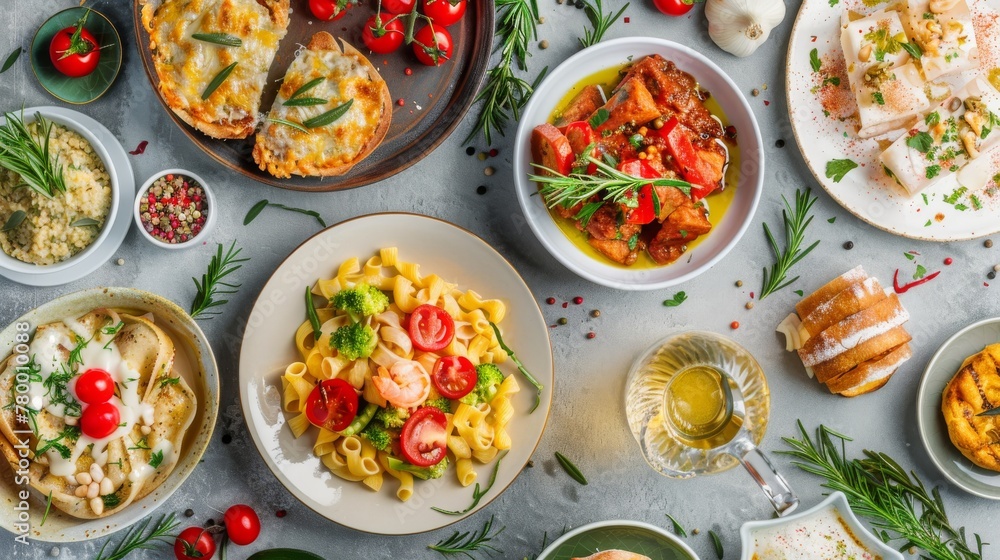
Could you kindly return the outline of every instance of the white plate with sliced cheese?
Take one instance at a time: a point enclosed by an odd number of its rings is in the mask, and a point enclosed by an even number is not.
[[[884,11],[887,6],[867,7],[865,0],[804,0],[790,37],[786,66],[786,91],[791,125],[805,162],[826,191],[848,211],[871,225],[900,236],[931,241],[950,241],[970,239],[1000,232],[1000,223],[995,218],[1000,209],[1000,102],[1000,40],[1000,16],[988,0],[959,0],[941,13],[931,13],[928,0],[906,0],[899,11]],[[928,39],[927,25],[944,30]]]

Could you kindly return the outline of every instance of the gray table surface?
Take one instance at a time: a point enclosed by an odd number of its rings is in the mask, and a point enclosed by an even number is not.
[[[752,351],[763,365],[771,388],[772,413],[764,450],[783,449],[780,437],[795,435],[798,418],[810,429],[823,422],[855,437],[853,455],[872,447],[889,453],[932,485],[940,485],[953,522],[1000,544],[996,503],[972,496],[948,484],[930,461],[915,428],[915,395],[924,364],[943,340],[972,321],[1000,315],[999,286],[984,287],[985,274],[1000,258],[1000,247],[985,249],[981,240],[946,244],[918,242],[892,236],[855,219],[825,194],[805,167],[790,131],[783,86],[786,45],[799,2],[786,0],[788,13],[769,41],[750,58],[738,59],[718,49],[709,39],[701,5],[677,20],[657,13],[649,0],[633,0],[626,13],[631,22],[616,24],[606,36],[651,35],[690,44],[721,66],[747,95],[760,124],[767,160],[764,196],[752,226],[727,259],[683,287],[690,299],[677,309],[660,305],[674,290],[630,294],[587,283],[555,262],[525,226],[512,186],[510,130],[495,143],[501,155],[486,162],[467,156],[462,142],[475,120],[469,115],[450,138],[418,164],[380,184],[341,193],[307,194],[274,189],[225,170],[191,143],[169,118],[151,89],[134,46],[131,1],[99,0],[92,5],[112,17],[126,45],[122,74],[104,98],[78,109],[104,123],[130,151],[142,140],[151,141],[144,155],[130,157],[138,182],[162,169],[179,166],[195,171],[216,187],[222,218],[208,245],[177,253],[156,250],[132,230],[114,259],[85,279],[57,288],[30,288],[0,279],[0,325],[59,295],[94,286],[133,286],[159,293],[187,307],[194,294],[190,277],[201,274],[215,243],[238,239],[253,260],[240,274],[243,287],[221,317],[201,323],[213,345],[222,375],[222,407],[214,439],[200,466],[160,512],[195,510],[194,522],[202,522],[234,503],[251,503],[261,514],[264,529],[256,544],[231,553],[236,560],[263,548],[295,546],[332,558],[435,558],[425,547],[457,530],[476,530],[492,515],[507,528],[499,542],[503,559],[538,554],[544,535],[599,520],[634,519],[668,527],[667,512],[701,534],[685,539],[703,558],[715,558],[708,531],[720,534],[727,559],[738,558],[740,524],[773,516],[767,501],[742,469],[681,482],[661,477],[645,464],[626,424],[622,406],[625,376],[634,356],[671,329],[703,329],[729,335]],[[337,526],[300,504],[279,484],[253,447],[237,399],[238,345],[227,342],[225,334],[239,331],[260,288],[288,252],[317,230],[312,220],[277,214],[246,228],[241,221],[252,202],[264,199],[320,210],[329,222],[383,211],[414,211],[453,222],[476,232],[513,263],[539,299],[585,297],[583,306],[542,306],[549,324],[567,316],[569,325],[550,330],[558,380],[548,427],[528,469],[488,508],[450,528],[418,536],[378,537]],[[808,379],[773,329],[798,299],[791,289],[810,290],[859,263],[888,283],[895,268],[910,266],[901,253],[917,249],[930,269],[938,269],[946,256],[955,260],[940,279],[901,298],[910,311],[915,354],[883,391],[855,399],[836,398]],[[780,197],[810,185],[820,194],[810,235],[823,239],[819,248],[798,268],[804,278],[749,311],[743,307],[761,283],[761,268],[772,263],[760,223],[780,224]],[[539,0],[545,23],[538,28],[549,49],[534,49],[530,73],[555,65],[577,51],[584,13],[551,0]],[[52,13],[77,3],[66,0],[2,0],[0,53],[28,45],[35,29]],[[0,80],[0,109],[61,104],[39,87],[24,55]],[[819,480],[772,456],[808,508],[823,498]],[[5,533],[4,557],[41,558],[55,551],[47,543],[19,546]],[[591,481],[580,487],[562,472],[552,455],[557,450],[571,456]],[[60,559],[92,559],[104,540],[61,546]],[[165,552],[135,554],[135,558],[170,558]],[[305,10],[305,0],[292,0],[296,10]],[[482,173],[487,164],[497,168],[491,177]],[[475,193],[480,184],[489,187],[485,195]],[[591,328],[598,334],[592,341],[584,336]],[[853,240],[853,251],[841,246]]]

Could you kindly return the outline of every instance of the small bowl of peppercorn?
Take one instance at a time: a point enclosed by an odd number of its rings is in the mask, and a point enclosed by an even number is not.
[[[155,174],[146,181],[139,191],[134,208],[134,219],[144,237],[155,245],[167,249],[183,249],[194,245],[193,241],[207,238],[208,233],[216,223],[215,198],[202,178],[192,172],[181,169],[168,169]]]

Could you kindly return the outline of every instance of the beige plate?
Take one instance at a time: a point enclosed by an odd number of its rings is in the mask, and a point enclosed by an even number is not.
[[[355,256],[363,262],[384,247],[397,246],[401,260],[420,263],[422,274],[436,274],[464,289],[472,289],[486,298],[499,298],[507,304],[507,314],[501,324],[506,342],[545,388],[538,409],[529,414],[536,392],[520,377],[521,392],[512,400],[516,411],[509,430],[514,444],[500,466],[494,487],[468,515],[476,512],[501,494],[522,470],[539,442],[549,413],[554,375],[553,360],[546,323],[531,291],[508,262],[480,238],[447,222],[414,214],[375,214],[342,222],[315,235],[292,252],[265,285],[252,310],[241,348],[239,386],[243,413],[258,450],[276,477],[294,496],[321,515],[341,525],[366,532],[390,535],[412,534],[442,528],[467,516],[448,516],[431,510],[432,505],[449,510],[463,510],[471,504],[473,488],[459,486],[452,468],[438,481],[415,481],[415,495],[405,504],[395,497],[396,481],[387,479],[381,492],[375,493],[358,483],[344,481],[334,476],[312,452],[315,428],[296,440],[291,433],[282,407],[280,377],[288,364],[300,359],[292,337],[306,318],[303,291],[320,277],[333,277],[342,261]],[[477,466],[481,485],[487,484],[493,464]],[[501,368],[507,373],[515,371],[510,361]]]
[[[841,13],[848,8],[866,14],[876,10],[865,6],[866,0],[804,0],[797,16],[788,45],[786,68],[786,94],[790,119],[797,143],[806,163],[818,181],[832,198],[857,217],[876,227],[900,236],[931,241],[950,241],[970,239],[1000,232],[1000,220],[995,219],[1000,209],[1000,194],[977,193],[982,209],[977,210],[969,192],[956,197],[951,204],[946,200],[959,186],[954,176],[945,178],[921,195],[911,197],[883,172],[878,157],[881,151],[879,140],[896,139],[899,133],[860,141],[855,135],[856,116],[839,121],[836,107],[842,107],[843,114],[857,113],[845,76],[839,85],[847,101],[831,105],[833,114],[826,116],[819,95],[813,91],[827,76],[825,68],[832,68],[833,61],[843,61],[839,29]],[[977,26],[976,36],[984,72],[1000,65],[1000,33],[985,34]],[[838,184],[826,176],[826,162],[847,157],[861,166],[850,171]],[[977,21],[995,13],[986,0],[968,0]],[[947,78],[953,88],[973,79],[976,74],[968,72]],[[810,63],[810,53],[814,48],[822,64],[820,73],[813,72]]]
[[[211,439],[219,407],[219,376],[214,356],[205,335],[189,315],[169,300],[157,295],[132,288],[93,288],[60,297],[25,314],[0,332],[0,356],[7,357],[14,347],[18,324],[27,322],[33,330],[37,326],[83,315],[94,309],[103,307],[129,310],[138,314],[153,313],[158,326],[166,330],[179,348],[183,348],[191,362],[200,364],[200,371],[185,378],[198,399],[198,412],[186,437],[179,462],[165,482],[146,497],[113,515],[95,520],[82,520],[65,515],[53,508],[42,525],[47,499],[32,490],[27,510],[31,527],[28,539],[49,542],[74,542],[102,537],[136,523],[151,513],[177,490],[199,463]],[[0,510],[0,524],[5,530],[13,532],[18,512],[12,509],[19,504],[18,492],[27,488],[15,484],[15,479],[6,461],[0,461],[0,500],[4,505]]]

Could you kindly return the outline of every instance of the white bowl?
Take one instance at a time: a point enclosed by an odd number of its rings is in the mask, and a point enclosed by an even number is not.
[[[173,168],[154,173],[139,189],[133,205],[133,219],[142,236],[151,243],[159,247],[170,250],[179,250],[198,245],[198,241],[206,239],[217,222],[217,207],[214,195],[204,180],[198,175],[188,170],[177,168]],[[140,209],[141,202],[147,198],[147,191],[156,180],[169,174],[181,175],[194,180],[201,186],[205,194],[208,207],[208,216],[202,230],[195,236],[185,242],[173,244],[166,243],[156,238],[146,230],[142,223]]]
[[[618,550],[640,553],[658,558],[677,558],[682,554],[689,560],[699,560],[697,554],[686,544],[676,536],[660,527],[642,522],[623,520],[613,520],[592,523],[574,529],[561,536],[537,556],[537,560],[561,560],[593,554],[599,551]]]
[[[742,544],[742,551],[741,560],[753,560],[754,556],[755,540],[754,535],[759,531],[784,526],[793,526],[825,510],[833,510],[838,513],[847,528],[861,545],[866,548],[874,555],[880,556],[884,560],[903,560],[902,554],[887,545],[869,532],[865,526],[861,524],[850,508],[845,495],[838,491],[831,494],[824,500],[812,508],[785,517],[769,520],[748,522],[743,524],[740,532]]]
[[[528,223],[538,239],[559,262],[583,278],[602,285],[625,290],[650,290],[670,287],[694,278],[717,263],[734,247],[750,224],[762,191],[764,160],[760,131],[750,107],[735,83],[712,62],[694,50],[669,40],[647,37],[629,37],[602,42],[583,50],[559,65],[536,89],[520,117],[520,122],[515,139],[514,174],[517,196]],[[572,86],[603,69],[621,66],[630,60],[658,53],[695,77],[721,106],[732,125],[738,130],[741,155],[741,168],[735,198],[724,219],[687,255],[672,264],[652,269],[629,269],[595,259],[579,250],[562,232],[552,218],[528,176],[531,172],[530,136],[534,127],[546,121]]]
[[[110,206],[104,225],[98,237],[87,247],[75,255],[60,262],[49,265],[39,265],[23,262],[8,255],[0,249],[0,268],[17,274],[32,275],[49,274],[65,270],[92,256],[111,233],[113,225],[119,217],[119,199],[122,195],[122,187],[119,183],[117,171],[108,150],[89,128],[74,116],[75,112],[66,110],[53,111],[48,107],[23,109],[23,120],[26,125],[35,121],[36,112],[41,114],[45,119],[65,127],[79,134],[88,141],[104,165],[109,176],[112,195]],[[6,119],[0,114],[0,124],[6,124]]]

